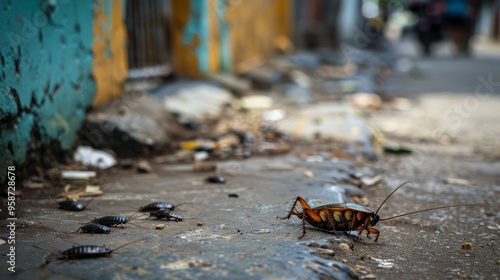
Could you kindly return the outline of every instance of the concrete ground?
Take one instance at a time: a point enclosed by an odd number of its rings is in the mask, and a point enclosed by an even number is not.
[[[376,162],[350,159],[306,160],[299,156],[301,151],[319,149],[315,142],[307,142],[286,155],[253,157],[246,160],[219,161],[217,174],[225,175],[229,181],[225,184],[206,184],[205,178],[214,173],[196,173],[189,164],[155,164],[150,174],[138,174],[133,170],[114,169],[102,173],[100,185],[105,194],[94,199],[84,212],[69,212],[58,209],[50,196],[57,192],[44,190],[31,191],[20,197],[16,233],[17,274],[13,278],[27,279],[134,279],[142,276],[148,279],[456,279],[499,279],[500,187],[500,143],[497,136],[500,132],[498,121],[500,104],[499,87],[495,85],[496,93],[478,95],[470,91],[459,94],[432,91],[442,84],[453,84],[453,71],[468,71],[454,68],[452,63],[447,69],[450,80],[427,82],[426,95],[419,95],[403,106],[387,106],[371,114],[372,125],[384,134],[388,143],[398,144],[414,151],[409,155],[381,154]],[[483,206],[442,209],[380,222],[374,227],[381,231],[378,243],[363,236],[359,239],[344,233],[335,234],[316,229],[308,224],[306,237],[299,241],[302,232],[300,219],[277,220],[276,216],[286,215],[294,198],[300,195],[312,206],[333,203],[363,194],[368,207],[375,210],[391,191],[405,181],[412,181],[393,195],[379,212],[382,219],[404,213],[451,204],[479,204]],[[78,228],[95,217],[110,215],[130,216],[141,206],[154,201],[162,201],[180,205],[176,211],[186,219],[182,222],[145,220],[146,216],[133,219],[122,228],[113,228],[109,235],[74,233]],[[56,261],[57,252],[76,245],[105,245],[110,248],[128,245],[113,252],[111,258]],[[359,189],[348,181],[357,173],[383,175],[383,181],[377,185]],[[489,74],[477,72],[482,69],[482,61],[471,60],[468,75],[475,77]],[[440,61],[417,62],[428,66],[430,77]],[[445,182],[447,178],[465,178],[465,182]],[[407,76],[410,82],[418,82],[415,77]],[[401,83],[388,85],[401,89]],[[162,229],[154,229],[160,223],[166,226]],[[7,253],[6,245],[2,245],[2,254]],[[496,82],[498,73],[491,73]]]

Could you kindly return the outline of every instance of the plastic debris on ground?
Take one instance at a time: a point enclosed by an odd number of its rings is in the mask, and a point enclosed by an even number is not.
[[[273,101],[271,97],[263,95],[249,95],[251,96],[246,96],[242,98],[238,101],[237,102],[241,108],[246,109],[268,109],[272,107],[273,105]]]
[[[381,105],[382,101],[381,97],[376,94],[372,93],[355,93],[350,96],[349,99],[351,103],[352,104],[357,107],[362,109],[369,110],[374,110],[378,109]]]
[[[205,118],[216,119],[220,117],[223,111],[224,106],[231,103],[233,99],[232,95],[226,90],[216,86],[205,83],[193,83],[191,86],[179,89],[175,95],[166,97],[164,100],[164,104],[168,111],[192,120],[204,120]]]
[[[81,197],[85,197],[98,196],[102,195],[103,193],[99,186],[88,185],[86,186],[71,190],[72,186],[68,184],[64,187],[64,191],[59,194],[59,197],[61,197],[65,198],[69,200],[75,200]]]
[[[66,179],[73,180],[71,179],[78,180],[86,180],[97,176],[97,173],[94,171],[73,170],[72,170],[63,170],[61,173],[61,174],[62,179]]]
[[[472,184],[469,180],[461,178],[455,178],[449,177],[444,180],[446,184],[455,185],[460,185],[467,186]]]
[[[106,169],[116,165],[117,163],[116,159],[110,154],[106,152],[95,149],[91,147],[85,146],[79,146],[76,151],[74,157],[75,160],[85,165],[90,166],[96,167],[102,169]]]

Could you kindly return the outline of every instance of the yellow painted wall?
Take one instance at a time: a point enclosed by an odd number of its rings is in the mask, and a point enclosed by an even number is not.
[[[172,46],[174,61],[174,68],[178,73],[190,76],[199,77],[206,73],[212,73],[221,71],[223,62],[230,58],[230,67],[233,72],[240,72],[245,70],[256,61],[262,61],[275,52],[278,42],[289,42],[290,37],[292,8],[290,1],[286,0],[178,0],[172,0],[173,19],[172,24]],[[229,27],[229,46],[225,47],[221,38],[225,36],[222,27],[226,23]],[[192,7],[199,9],[207,16],[207,21],[196,13],[192,13]],[[186,32],[192,32],[196,34],[193,39]],[[195,26],[196,32],[189,28],[189,24]],[[203,35],[207,41],[203,45]],[[201,30],[206,26],[207,30]],[[198,15],[194,19],[193,15]],[[230,54],[225,54],[226,50]]]
[[[183,39],[185,28],[188,23],[190,14],[190,1],[186,0],[171,0],[172,8],[172,41],[173,63],[175,71],[181,74],[197,77],[201,75],[195,51],[199,44],[200,40],[199,36],[195,36],[192,41],[184,44]]]
[[[291,1],[285,0],[258,0],[248,1],[241,0],[237,1],[229,1],[230,4],[228,8],[226,17],[230,26],[232,69],[237,72],[248,70],[247,68],[275,53],[278,42],[290,39],[291,19],[291,11],[292,13]]]
[[[127,63],[126,30],[124,20],[125,0],[96,0],[94,3],[95,6],[94,11],[95,15],[93,24],[94,36],[92,50],[94,56],[93,63],[93,76],[95,80],[97,89],[93,104],[95,106],[108,102],[121,95],[123,91],[123,84],[127,76]]]

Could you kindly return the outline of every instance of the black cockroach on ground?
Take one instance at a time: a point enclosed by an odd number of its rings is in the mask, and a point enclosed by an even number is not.
[[[214,175],[206,178],[206,181],[210,183],[226,184],[226,178],[224,176],[220,175]]]
[[[144,212],[148,212],[158,210],[166,209],[170,210],[174,210],[175,208],[175,206],[171,204],[162,202],[154,202],[140,208],[139,211]]]
[[[109,234],[111,230],[110,228],[104,225],[99,224],[95,224],[91,223],[93,224],[88,224],[83,226],[79,228],[76,232],[81,231],[81,233],[96,233]]]
[[[173,212],[174,211],[163,209],[165,210],[158,210],[150,212],[150,217],[155,217],[158,219],[160,219],[173,220],[177,222],[179,221],[183,221],[183,216],[182,216],[177,213]]]
[[[292,215],[296,216],[302,220],[302,235],[298,238],[300,239],[306,235],[306,222],[316,227],[326,230],[330,230],[337,234],[336,231],[358,231],[358,237],[362,232],[366,230],[368,239],[370,234],[376,234],[375,242],[377,242],[380,233],[377,229],[370,227],[376,225],[379,221],[383,221],[422,212],[446,208],[466,206],[488,206],[486,205],[470,205],[464,204],[441,206],[412,212],[394,216],[389,218],[381,219],[378,212],[387,200],[400,188],[410,182],[405,182],[392,191],[381,204],[376,211],[364,206],[352,203],[337,203],[324,205],[311,208],[308,204],[302,197],[298,196],[295,200],[287,216],[281,217],[277,217],[277,219],[289,219]],[[299,212],[295,207],[299,202],[302,208],[302,212]]]
[[[105,216],[98,218],[96,218],[90,222],[95,223],[102,225],[117,227],[118,225],[122,225],[121,227],[123,228],[123,224],[125,224],[130,221],[131,218],[139,212],[135,212],[137,213],[132,214],[128,219],[124,217],[120,216]]]
[[[80,202],[74,200],[70,200],[56,201],[58,204],[60,209],[79,212],[85,210],[87,207],[92,201],[92,199],[90,199],[90,201],[85,205],[84,205]]]
[[[120,246],[114,249],[106,248],[105,246],[89,245],[82,245],[73,247],[62,252],[60,252],[60,259],[69,260],[78,259],[89,258],[110,257],[111,253],[119,249],[136,242],[141,240],[136,240],[131,242],[130,242]]]

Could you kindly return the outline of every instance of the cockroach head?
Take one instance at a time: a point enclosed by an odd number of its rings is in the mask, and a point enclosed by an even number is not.
[[[378,222],[380,220],[380,216],[377,214],[373,213],[372,216],[372,218],[370,222],[370,226],[375,226]]]

